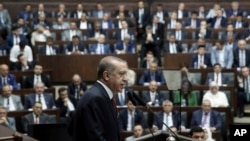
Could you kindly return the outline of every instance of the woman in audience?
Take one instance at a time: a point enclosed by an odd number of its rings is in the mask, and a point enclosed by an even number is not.
[[[198,100],[197,95],[192,89],[192,85],[190,81],[186,79],[184,79],[183,81],[182,79],[181,90],[177,91],[174,91],[173,103],[176,105],[180,105],[184,106],[188,105],[189,106],[197,106],[198,104]]]

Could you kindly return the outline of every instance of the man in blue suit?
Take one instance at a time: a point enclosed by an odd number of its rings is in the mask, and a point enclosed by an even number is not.
[[[21,18],[25,20],[25,23],[29,23],[29,19],[30,20],[34,17],[33,14],[32,9],[30,4],[27,4],[25,5],[23,10],[19,11],[17,18]]]
[[[121,23],[122,28],[116,31],[114,36],[116,36],[114,38],[118,40],[119,40],[123,41],[126,34],[130,35],[131,38],[129,39],[134,40],[134,35],[133,31],[128,28],[128,24],[127,21],[123,20]]]
[[[32,108],[33,105],[37,102],[43,103],[42,104],[43,109],[50,109],[55,108],[55,104],[53,95],[50,93],[44,93],[45,88],[44,83],[40,82],[39,82],[35,84],[35,93],[25,95],[24,102],[24,107],[25,109],[29,109]]]
[[[80,42],[80,37],[78,35],[74,35],[72,38],[72,42],[68,43],[65,49],[66,50],[65,53],[68,54],[73,54],[71,55],[76,54],[88,54],[89,52],[87,48],[84,44]]]
[[[90,50],[91,54],[107,54],[111,53],[111,50],[110,45],[105,43],[105,36],[104,34],[100,34],[98,38],[98,43],[94,44],[90,47]]]
[[[198,68],[198,69],[202,68],[206,68],[211,67],[211,65],[210,54],[205,54],[205,45],[200,45],[199,44],[197,53],[193,55],[190,63],[190,67],[194,68]]]
[[[8,84],[10,85],[12,89],[16,90],[18,88],[16,80],[16,77],[12,74],[9,73],[9,69],[8,65],[4,64],[1,64],[0,67],[0,88],[1,90],[3,86],[7,84]]]
[[[114,25],[112,20],[110,20],[110,16],[109,13],[104,13],[103,18],[102,16],[102,20],[100,20],[100,22],[102,29],[107,29],[114,28]]]
[[[144,71],[140,78],[139,83],[139,85],[144,86],[148,86],[150,81],[155,80],[157,83],[157,85],[161,85],[162,86],[166,85],[166,81],[164,76],[162,70],[158,69],[158,66],[157,61],[154,60],[154,61],[150,63],[150,68],[145,70]]]
[[[44,55],[54,55],[59,54],[59,48],[54,46],[53,45],[53,38],[51,37],[47,37],[46,45],[43,46],[39,48],[39,52],[37,53]]]
[[[200,19],[198,19],[198,12],[196,11],[192,11],[191,16],[191,18],[188,18],[185,23],[184,25],[186,28],[193,29],[198,29],[200,26]]]
[[[128,100],[127,103],[127,108],[122,110],[122,111],[119,112],[118,120],[119,124],[119,127],[120,131],[133,131],[134,126],[138,124],[142,125],[142,127],[145,127],[145,121],[143,116],[144,116],[142,111],[138,109],[137,110],[135,105],[133,105],[132,101]]]
[[[239,8],[239,2],[235,1],[231,2],[231,7],[227,12],[227,18],[234,18],[239,14],[243,15],[243,10]]]
[[[96,4],[96,10],[92,11],[92,16],[90,17],[97,18],[102,18],[105,12],[105,10],[103,8],[103,4],[100,2]]]
[[[195,126],[208,127],[209,127],[212,132],[217,130],[221,130],[222,126],[222,121],[221,116],[219,112],[213,109],[212,109],[210,100],[206,99],[204,99],[202,103],[201,109],[199,109],[193,112],[191,121],[190,126],[191,128]]]
[[[115,53],[120,54],[134,54],[135,52],[135,46],[134,41],[131,40],[131,36],[127,34],[126,34],[123,41],[118,41],[116,44],[115,49]]]

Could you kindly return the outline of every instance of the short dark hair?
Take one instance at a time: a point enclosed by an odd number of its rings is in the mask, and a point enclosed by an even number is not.
[[[21,57],[25,54],[21,53],[17,56],[18,61],[20,58]]]
[[[195,126],[192,128],[191,129],[189,133],[191,137],[193,134],[193,133],[200,132],[204,132],[204,130],[199,126]]]
[[[201,48],[205,48],[205,45],[200,45],[199,44],[198,49]]]
[[[58,90],[58,92],[59,96],[61,92],[66,91],[67,91],[67,88],[64,87],[60,87]]]
[[[215,66],[220,66],[221,68],[221,64],[220,63],[216,63],[213,65],[213,69]]]

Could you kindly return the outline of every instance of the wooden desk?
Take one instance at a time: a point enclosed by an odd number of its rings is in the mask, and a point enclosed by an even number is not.
[[[5,55],[7,56],[0,56],[0,64],[5,64],[9,65],[10,63],[9,59],[9,55]]]
[[[38,55],[38,62],[46,69],[51,69],[54,71],[52,72],[53,78],[53,82],[58,83],[63,83],[65,84],[71,81],[73,74],[77,73],[81,76],[83,81],[88,81],[92,82],[96,80],[97,78],[97,67],[100,60],[107,55],[56,55],[52,56]],[[130,68],[131,67],[138,67],[138,63],[137,62],[138,58],[138,54],[126,54],[122,55],[110,54],[110,55],[119,57],[127,61]]]

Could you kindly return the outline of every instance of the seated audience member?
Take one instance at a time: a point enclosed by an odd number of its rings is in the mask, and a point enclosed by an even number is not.
[[[188,80],[182,80],[181,89],[180,91],[174,91],[173,99],[173,103],[176,105],[187,106],[196,106],[198,105],[198,101],[197,94],[196,92],[192,90],[192,85],[190,81]]]
[[[213,72],[209,72],[207,75],[206,81],[205,85],[209,85],[211,81],[212,82],[213,81],[214,82],[219,86],[225,85],[229,85],[230,83],[229,84],[229,80],[228,76],[221,72],[222,68],[220,64],[219,63],[215,63],[213,66],[213,70],[214,70]]]
[[[144,117],[142,116],[144,116],[142,111],[138,109],[137,110],[135,105],[133,105],[132,101],[129,100],[125,103],[127,103],[127,108],[120,111],[119,114],[118,119],[119,127],[120,131],[133,131],[134,126],[138,124],[142,125],[143,128],[145,125]]]
[[[106,36],[108,35],[107,31],[101,28],[101,24],[100,23],[96,21],[94,24],[94,27],[89,29],[88,31],[87,38],[88,36],[88,40],[93,41],[99,40],[98,39],[100,34],[102,34]]]
[[[59,4],[58,5],[58,9],[54,12],[52,12],[52,17],[55,18],[60,18],[58,17],[63,18],[70,18],[70,12],[66,10],[66,8],[65,4],[61,3]]]
[[[25,24],[28,24],[29,23],[32,18],[33,20],[34,14],[33,16],[32,8],[31,4],[25,4],[24,8],[20,11],[19,10],[17,18],[20,19],[20,18],[24,20]]]
[[[52,29],[59,30],[64,30],[69,28],[69,23],[64,21],[64,18],[58,17],[60,18],[56,18],[58,19],[53,23],[52,28]]]
[[[82,3],[77,3],[75,11],[74,9],[72,13],[71,11],[71,17],[75,19],[81,19],[82,15],[82,14],[86,13],[85,14],[89,13],[84,9],[84,7]]]
[[[141,66],[142,68],[146,68],[149,69],[150,65],[151,62],[156,61],[156,57],[155,59],[153,52],[149,51],[148,51],[146,55],[142,61],[141,62]]]
[[[226,12],[228,18],[234,18],[239,14],[243,14],[243,10],[239,7],[239,2],[237,1],[232,1],[231,4],[231,8],[227,10],[227,14]]]
[[[223,10],[220,9],[216,11],[216,13],[215,17],[208,19],[209,22],[211,26],[211,28],[217,29],[221,29],[226,27],[228,22],[226,17],[223,16]]]
[[[192,43],[190,50],[189,48],[189,53],[197,53],[198,51],[198,47],[201,45],[205,46],[206,53],[207,52],[211,52],[212,46],[212,44],[205,41],[205,39],[201,38],[200,37],[197,41],[197,42]]]
[[[244,20],[243,15],[244,14],[237,14],[236,19],[233,23],[234,28],[237,29],[248,28],[249,27],[249,23],[248,22]]]
[[[42,55],[54,55],[59,54],[59,48],[54,46],[53,43],[53,38],[51,37],[47,37],[46,41],[46,45],[42,46],[39,48],[39,52],[38,53]]]
[[[211,82],[210,82],[209,86],[209,90],[204,94],[203,99],[203,100],[208,99],[211,103],[211,107],[227,107],[229,106],[228,99],[225,93],[221,91],[219,91],[219,87],[217,83],[213,81]]]
[[[11,63],[16,63],[18,60],[17,56],[20,54],[22,54],[27,58],[28,62],[32,63],[33,61],[33,53],[31,47],[26,44],[26,41],[21,41],[18,45],[14,45],[10,51],[10,59]]]
[[[203,129],[205,133],[205,138],[204,136],[205,141],[215,141],[212,136],[212,134],[209,128],[208,127],[204,127]]]
[[[1,34],[4,39],[6,39],[6,35],[11,32],[11,28],[12,22],[11,17],[9,13],[9,10],[5,8],[3,3],[1,1],[0,6],[1,16],[2,14],[1,19],[0,26]]]
[[[46,88],[50,88],[51,86],[51,81],[49,77],[45,74],[43,72],[43,67],[41,65],[37,64],[35,65],[33,70],[34,74],[27,76],[24,81],[24,88],[34,88],[34,85],[38,82],[43,82]]]
[[[169,17],[168,11],[164,9],[164,6],[160,3],[156,5],[156,11],[153,12],[153,16],[157,16],[158,17],[158,21],[163,24],[165,24],[165,19]]]
[[[222,10],[223,12],[223,17],[226,17],[226,13],[219,3],[214,3],[213,8],[210,9],[206,17],[206,19],[208,19],[212,18],[216,16],[216,12],[219,10]]]
[[[192,58],[190,63],[190,67],[195,68],[201,69],[203,68],[207,68],[211,67],[211,63],[210,54],[205,54],[205,45],[199,45],[198,50],[198,52],[197,53],[192,55]]]
[[[49,93],[46,93],[44,92],[45,88],[44,83],[40,82],[39,82],[37,83],[36,83],[34,88],[35,92],[36,93],[33,93],[25,95],[24,102],[24,107],[25,109],[29,109],[32,108],[32,104],[33,106],[36,102],[40,102],[42,104],[42,108],[45,109],[50,109],[55,108],[55,106],[53,94]]]
[[[7,127],[13,130],[16,130],[16,123],[14,118],[10,117],[8,117],[8,112],[7,108],[6,108],[2,106],[0,106],[0,125],[3,126]]]
[[[122,89],[122,92],[117,93],[119,94],[114,95],[114,96],[116,100],[116,105],[119,106],[127,106],[126,103],[127,105],[128,97],[128,93],[133,93],[133,90],[127,87],[126,87]]]
[[[198,126],[193,126],[195,127],[192,127],[189,133],[189,134],[191,138],[196,140],[197,141],[206,141],[205,138],[205,132],[202,127]]]
[[[211,53],[211,61],[212,65],[217,64],[215,63],[219,63],[223,69],[224,68],[231,69],[233,64],[233,50],[231,49],[227,49],[221,41],[217,41],[215,42],[215,46],[216,47],[212,48]]]
[[[173,105],[172,101],[168,100],[165,100],[162,105],[162,111],[158,112],[157,115],[157,116],[163,120],[164,124],[163,125],[162,121],[157,118],[154,118],[153,127],[152,125],[154,131],[155,130],[161,130],[166,131],[170,130],[167,128],[173,126],[174,126],[178,128],[180,127],[182,123],[180,118],[180,114],[179,111],[173,110]],[[166,127],[167,124],[168,127]]]
[[[130,13],[131,14],[129,10],[127,10],[125,5],[123,4],[119,4],[117,9],[116,9],[112,11],[112,15],[111,16],[116,18],[118,19],[121,17],[119,16],[121,12],[122,13],[123,13],[126,18],[130,17]]]
[[[82,30],[86,30],[91,29],[93,28],[93,24],[88,18],[87,14],[86,13],[82,13],[81,16],[82,17],[78,20],[77,25],[77,27]]]
[[[234,35],[228,35],[226,41],[224,43],[225,48],[228,49],[233,50],[234,51],[237,47],[237,40],[234,40],[236,39],[232,36]]]
[[[101,25],[101,28],[104,29],[109,29],[114,28],[114,25],[112,20],[110,20],[110,16],[109,13],[105,12],[103,15],[102,19],[99,21]]]
[[[51,24],[47,19],[46,15],[43,13],[41,13],[38,17],[38,19],[34,20],[33,25],[33,29],[39,28],[38,27],[38,26],[42,26],[47,29],[50,29],[51,28]]]
[[[201,108],[197,110],[195,110],[192,114],[191,122],[190,123],[190,127],[192,128],[196,126],[204,127],[208,127],[211,131],[212,132],[221,130],[222,126],[222,121],[221,117],[220,112],[219,112],[211,107],[211,101],[207,99],[204,99],[202,102]]]
[[[228,35],[233,35],[233,36],[236,40],[240,39],[240,35],[239,34],[235,29],[232,23],[228,23],[230,24],[227,24],[226,31],[219,31],[218,34],[218,39],[224,41],[225,41]]]
[[[164,75],[163,76],[163,71],[159,69],[157,64],[158,62],[156,61],[154,61],[150,63],[150,68],[143,71],[143,73],[140,78],[139,81],[139,83],[138,84],[142,86],[148,86],[150,81],[155,80],[160,87],[160,85],[162,86],[166,85],[166,81]]]
[[[65,48],[65,53],[69,55],[77,55],[84,54],[88,54],[89,51],[88,50],[86,46],[80,41],[80,37],[78,35],[74,35],[73,37],[72,35],[72,41],[68,43],[66,47]]]
[[[188,34],[187,36],[188,33],[184,30],[183,31],[182,23],[179,21],[177,21],[176,24],[176,28],[171,32],[174,32],[169,34],[168,38],[170,38],[170,35],[173,34],[175,35],[175,40],[177,41],[181,41],[187,39]]]
[[[176,38],[174,34],[170,34],[169,37],[168,41],[165,43],[164,44],[163,49],[164,53],[174,54],[179,53],[180,53],[184,50],[183,49],[180,43],[181,42],[176,41]]]
[[[129,30],[128,24],[126,20],[122,20],[124,21],[121,21],[121,27],[122,25],[121,29],[116,30],[114,36],[115,39],[119,41],[123,41],[125,37],[125,35],[130,35],[130,39],[134,41],[134,33],[130,28]]]
[[[58,89],[58,92],[59,96],[56,100],[55,102],[56,106],[56,107],[60,109],[60,119],[62,123],[69,123],[70,119],[70,116],[71,112],[75,111],[76,105],[76,100],[72,95],[68,95],[68,91],[67,88],[62,87]]]
[[[156,38],[160,40],[161,44],[160,42],[161,45],[164,38],[164,24],[160,22],[159,21],[159,17],[155,16],[154,17],[153,15],[152,20],[149,25],[152,27],[152,32],[156,37]]]
[[[185,5],[186,6],[184,2],[180,2],[178,5],[178,9],[175,11],[177,11],[178,19],[180,19],[187,18],[189,14],[188,10],[187,12]]]
[[[9,111],[14,111],[23,110],[23,105],[21,99],[22,98],[18,95],[14,95],[12,92],[12,90],[10,86],[11,85],[4,85],[2,89],[2,95],[0,95],[0,106],[2,106],[7,107],[5,108]]]
[[[131,28],[134,27],[134,23],[129,19],[127,19],[125,18],[125,14],[123,13],[119,13],[118,17],[119,15],[119,18],[115,19],[114,22],[114,27],[117,28],[121,29],[122,27],[122,22],[125,21],[127,22],[127,26]]]
[[[35,102],[32,106],[33,112],[30,113],[23,116],[22,119],[22,123],[24,132],[27,133],[28,131],[28,126],[34,124],[47,124],[52,123],[51,119],[50,119],[49,115],[48,115],[45,113],[43,113],[43,104],[39,102]]]
[[[91,17],[96,18],[102,18],[105,12],[103,5],[101,2],[99,2],[96,4],[96,8],[93,12],[92,10]]]
[[[10,69],[16,71],[25,71],[32,70],[33,68],[33,62],[29,62],[25,56],[23,55],[25,54],[20,54],[17,56],[17,60],[19,60],[15,63],[13,63],[13,66],[12,64]]]
[[[111,49],[110,45],[106,43],[106,38],[104,34],[99,34],[97,41],[97,42],[96,44],[92,44],[90,47],[90,53],[93,54],[109,54],[111,53]]]
[[[134,54],[135,52],[135,45],[133,40],[131,40],[131,36],[127,34],[125,35],[124,36],[124,40],[122,41],[118,41],[116,44],[115,49],[115,53],[118,54]]]
[[[18,18],[16,23],[15,23],[19,28],[20,33],[25,36],[28,43],[30,44],[30,40],[29,42],[31,35],[31,30],[30,26],[26,23],[28,21],[26,21],[22,18]]]
[[[74,74],[72,78],[72,80],[68,85],[68,89],[69,95],[73,96],[76,100],[79,100],[82,95],[83,95],[87,88],[87,84],[86,83],[82,81],[81,76],[78,74]]]
[[[82,37],[83,37],[82,32],[78,27],[77,29],[77,25],[76,22],[72,21],[71,23],[70,21],[70,28],[68,29],[63,30],[61,33],[61,40],[64,41],[72,41],[73,38],[72,37],[76,35],[79,36],[80,40],[82,40],[81,36]]]
[[[196,39],[202,38],[203,39],[211,39],[212,37],[212,31],[209,27],[206,20],[201,20],[200,23],[200,28],[196,31],[195,35]]]
[[[144,132],[144,130],[142,126],[143,125],[137,124],[139,125],[135,125],[133,129],[133,136],[128,137],[124,140],[126,141],[130,141],[136,138],[143,136]]]
[[[27,45],[28,41],[25,35],[21,34],[20,29],[20,27],[16,25],[13,25],[11,31],[12,31],[11,33],[7,35],[5,43],[6,43],[6,47],[10,50],[14,47],[12,46],[18,45],[20,45],[18,44],[22,41],[26,41],[25,42]]]
[[[244,116],[245,104],[249,103],[250,101],[250,83],[249,79],[250,81],[250,76],[249,67],[245,66],[242,66],[239,75],[237,77],[238,86],[237,88],[238,96],[238,100],[239,114],[239,115],[237,116],[242,117]]]
[[[181,72],[182,81],[185,80],[186,80],[190,81],[192,85],[197,85],[202,84],[200,82],[200,78],[195,78],[199,76],[194,76],[197,74],[193,73],[190,73],[189,70],[189,66],[184,64],[181,68],[180,70]]]
[[[233,61],[234,59],[233,64],[233,68],[237,68],[238,69],[243,66],[247,66],[250,67],[250,56],[249,58],[250,51],[247,47],[247,45],[246,40],[242,39],[240,40],[238,40],[238,44],[237,48],[233,51],[233,59],[234,57]]]
[[[148,103],[149,105],[158,106],[162,105],[162,103],[164,100],[164,95],[157,90],[158,86],[156,81],[153,80],[149,82],[149,86],[148,87],[149,89],[150,90],[145,93],[143,93],[143,96],[142,96],[145,103]]]
[[[35,42],[46,42],[47,37],[53,36],[52,35],[49,29],[48,29],[41,25],[40,25],[38,26],[37,26],[33,32],[31,34],[31,44],[34,48],[35,45]]]
[[[39,17],[41,14],[45,14],[46,17],[51,17],[50,11],[49,13],[45,8],[45,7],[44,3],[38,3],[37,8],[38,9],[34,12],[33,16],[35,17]]]
[[[170,17],[171,18],[167,21],[166,22],[166,27],[170,29],[175,29],[176,27],[177,17],[178,19],[177,14],[177,12],[176,11],[172,11]]]
[[[200,28],[200,19],[198,17],[198,12],[196,11],[192,11],[191,13],[191,17],[186,20],[184,26],[186,27],[184,28],[191,29],[196,29]]]
[[[8,65],[4,64],[1,64],[0,67],[0,88],[1,90],[3,86],[9,84],[12,90],[14,89],[15,90],[18,88],[16,80],[16,77],[12,74],[9,73],[9,69]]]

